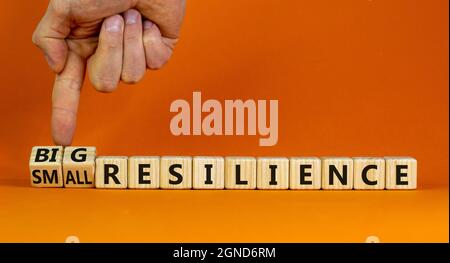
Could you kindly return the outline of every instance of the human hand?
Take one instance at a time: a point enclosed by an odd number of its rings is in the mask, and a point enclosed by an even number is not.
[[[57,145],[70,145],[75,131],[80,92],[87,64],[88,75],[94,87],[98,90],[104,92],[110,92],[114,90],[121,79],[127,83],[134,83],[140,80],[145,73],[145,67],[152,69],[157,69],[163,66],[171,56],[173,48],[177,41],[180,27],[183,19],[185,0],[51,0],[47,11],[33,35],[33,42],[42,49],[50,66],[56,74],[53,90],[52,104],[52,136]],[[147,18],[142,25],[139,11]],[[125,21],[119,14],[124,13]],[[135,7],[139,12],[129,9]]]

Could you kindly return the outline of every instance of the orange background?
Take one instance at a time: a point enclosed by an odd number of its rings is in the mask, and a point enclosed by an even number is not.
[[[408,155],[418,159],[418,191],[134,191],[50,189],[34,189],[29,186],[28,160],[32,145],[51,145],[50,126],[52,75],[39,50],[31,44],[31,34],[47,6],[47,1],[2,1],[0,12],[0,76],[1,84],[0,109],[3,113],[0,132],[0,242],[63,242],[68,235],[77,235],[82,242],[191,242],[195,241],[232,242],[364,242],[367,236],[376,235],[383,242],[449,242],[448,179],[448,106],[448,0],[298,1],[255,0],[235,1],[187,1],[187,12],[180,42],[170,63],[162,71],[148,72],[144,81],[136,86],[122,85],[114,94],[99,94],[87,82],[83,89],[74,145],[96,145],[99,155],[224,155],[277,156],[367,156]],[[257,136],[175,137],[169,132],[170,102],[180,98],[190,100],[193,91],[202,91],[203,99],[279,99],[279,141],[275,147],[259,147]]]

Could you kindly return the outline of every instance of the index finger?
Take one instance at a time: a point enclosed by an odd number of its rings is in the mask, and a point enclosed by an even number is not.
[[[56,75],[53,89],[52,100],[52,117],[51,121],[52,135],[54,141],[56,145],[66,146],[71,144],[75,131],[79,100],[81,88],[83,82],[85,71],[85,60],[79,56],[72,52],[69,52],[64,70],[59,74]]]

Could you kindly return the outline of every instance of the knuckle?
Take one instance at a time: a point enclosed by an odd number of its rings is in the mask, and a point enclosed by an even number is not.
[[[38,33],[37,29],[32,35],[32,42],[34,45],[39,47],[40,45],[40,38],[38,34]]]
[[[137,33],[139,32],[131,32],[133,33],[129,32],[131,33],[125,35],[124,38],[125,41],[130,41],[134,42],[141,41],[141,36]]]
[[[63,86],[70,90],[78,91],[80,90],[82,85],[82,81],[74,79],[75,78],[61,77],[57,77],[55,81],[59,86]]]
[[[122,41],[124,41],[120,38],[106,38],[102,40],[100,44],[99,43],[99,47],[101,44],[101,49],[102,49],[106,52],[115,52],[121,50],[122,50],[123,46]]]

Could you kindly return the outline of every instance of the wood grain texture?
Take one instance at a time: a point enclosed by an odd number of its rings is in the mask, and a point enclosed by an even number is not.
[[[272,189],[276,189],[280,190],[289,188],[289,159],[282,157],[261,157],[257,159],[257,189],[263,189],[267,190]]]
[[[160,157],[152,156],[133,156],[128,158],[128,188],[133,189],[155,189],[159,188],[160,184]]]
[[[36,146],[32,148],[32,149],[29,161],[29,166],[31,177],[31,185],[34,187],[64,187],[63,180],[62,162],[63,156],[63,147],[59,146]]]
[[[353,160],[354,171],[353,175],[354,179],[354,189],[361,190],[380,190],[385,188],[385,158],[369,157],[354,157]]]
[[[256,159],[253,157],[225,157],[225,189],[256,189],[256,176],[257,172],[256,165]]]
[[[63,166],[63,170],[64,186],[68,188],[91,188],[95,187],[95,171],[96,147],[85,147],[79,146],[77,147],[67,147],[64,149]]]
[[[346,157],[321,157],[322,167],[322,189],[335,190],[351,190],[353,187],[353,159]]]
[[[385,157],[386,165],[386,189],[394,190],[405,189],[417,189],[417,160],[411,157]]]
[[[124,189],[128,188],[127,187],[127,173],[128,157],[122,156],[99,156],[96,160],[96,165],[95,184],[96,188]]]
[[[224,157],[211,157],[197,156],[193,158],[193,189],[224,189]]]
[[[88,146],[73,146],[69,147],[53,146],[34,146],[31,152],[29,162],[32,187],[59,187],[76,188],[159,189],[276,189],[284,190],[289,189],[362,190],[376,190],[417,189],[417,160],[412,157],[290,157],[248,157],[230,156],[226,157],[216,156],[161,156],[102,156],[96,157],[96,147]]]
[[[321,172],[321,159],[317,157],[291,157],[290,160],[290,189],[294,189],[298,190],[303,189],[321,189],[321,181],[322,177]]]
[[[165,156],[161,157],[160,186],[163,189],[192,189],[192,157],[176,156]]]

